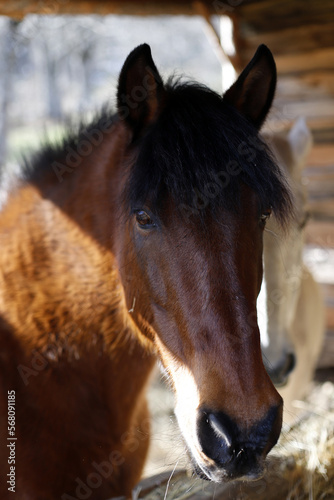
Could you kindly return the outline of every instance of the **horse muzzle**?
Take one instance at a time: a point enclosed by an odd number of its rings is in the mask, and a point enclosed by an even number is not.
[[[266,359],[264,359],[264,364],[266,368],[268,374],[276,387],[282,387],[286,386],[289,380],[290,375],[293,371],[296,365],[296,358],[294,352],[289,352],[285,354],[277,365],[273,366],[272,364],[268,363]]]
[[[217,482],[222,482],[235,479],[255,480],[262,476],[264,468],[264,462],[267,454],[276,443],[280,433],[282,422],[282,404],[271,407],[266,416],[250,428],[242,429],[229,417],[224,412],[211,412],[204,409],[199,410],[197,424],[197,436],[201,450],[196,459],[195,471],[201,478]]]

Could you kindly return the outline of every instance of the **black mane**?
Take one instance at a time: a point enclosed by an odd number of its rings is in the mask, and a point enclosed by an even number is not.
[[[22,175],[25,181],[33,183],[43,179],[46,174],[50,173],[57,179],[53,166],[55,161],[71,167],[71,164],[66,162],[66,156],[73,151],[78,152],[78,146],[88,141],[86,136],[97,131],[101,132],[104,140],[109,138],[113,125],[117,123],[118,119],[117,113],[107,105],[88,122],[84,121],[75,122],[71,122],[64,134],[58,141],[51,141],[46,139],[42,148],[32,154],[24,157]],[[99,145],[95,145],[90,139],[92,150],[97,149]],[[86,156],[78,154],[82,159]],[[66,180],[66,172],[63,179]],[[104,131],[107,130],[107,135]]]
[[[220,206],[233,210],[238,209],[240,186],[242,182],[251,187],[257,194],[260,208],[264,210],[271,208],[278,219],[283,224],[293,212],[290,192],[285,180],[270,151],[258,134],[257,129],[217,94],[204,86],[192,83],[170,82],[167,86],[167,100],[161,113],[144,136],[135,145],[135,150],[139,152],[132,168],[126,194],[127,202],[132,209],[139,208],[149,200],[150,205],[158,210],[164,199],[166,193],[170,193],[178,208],[203,213],[200,208]],[[69,150],[76,149],[81,140],[85,140],[87,132],[101,129],[102,124],[109,123],[111,127],[119,118],[107,107],[88,125],[82,123],[68,131],[67,136],[57,144],[47,144],[28,161],[25,161],[24,176],[27,182],[37,182],[50,172],[55,161],[62,163]]]
[[[242,182],[248,185],[257,193],[260,208],[264,210],[271,208],[281,223],[285,222],[292,213],[292,206],[290,192],[284,177],[266,145],[260,137],[254,126],[217,94],[206,87],[195,83],[176,83],[167,84],[167,101],[163,110],[148,132],[140,141],[138,156],[132,170],[127,196],[132,208],[138,208],[148,200],[157,210],[163,201],[165,192],[171,193],[177,207],[195,209],[204,206],[214,207],[218,205],[233,211],[238,207],[240,187]]]

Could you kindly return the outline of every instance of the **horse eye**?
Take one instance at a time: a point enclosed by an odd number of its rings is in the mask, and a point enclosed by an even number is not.
[[[271,209],[269,209],[267,210],[261,214],[260,219],[261,223],[265,224],[270,217],[272,212]]]
[[[141,227],[148,228],[154,227],[155,225],[154,221],[151,218],[145,211],[141,210],[137,210],[135,213],[136,218],[137,222]]]

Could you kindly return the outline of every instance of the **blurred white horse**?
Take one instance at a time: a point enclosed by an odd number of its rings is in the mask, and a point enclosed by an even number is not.
[[[266,138],[282,167],[286,172],[295,196],[296,212],[296,219],[292,221],[287,233],[283,235],[281,230],[273,218],[268,221],[264,237],[264,277],[257,305],[263,357],[265,366],[274,383],[283,397],[285,409],[284,421],[291,421],[296,412],[292,402],[305,396],[309,383],[312,379],[322,345],[324,333],[324,307],[319,288],[308,269],[303,262],[304,228],[308,217],[306,209],[306,195],[302,180],[302,171],[308,154],[312,145],[312,136],[304,120],[299,119],[288,134],[277,134]]]

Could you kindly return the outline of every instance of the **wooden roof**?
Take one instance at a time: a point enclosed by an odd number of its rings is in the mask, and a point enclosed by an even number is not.
[[[135,0],[52,0],[0,0],[0,15],[5,15],[20,19],[28,14],[96,14],[105,15],[109,14],[128,15],[161,15],[165,14],[182,15],[196,15],[196,2],[192,0],[151,0],[147,1]],[[218,7],[222,2],[218,1],[202,0],[213,14],[222,7]]]
[[[287,120],[297,116],[304,115],[313,131],[316,143],[334,144],[334,2],[330,0],[314,1],[285,0],[278,2],[274,0],[264,0],[260,1],[245,2],[236,9],[233,14],[235,30],[235,42],[238,55],[243,65],[248,61],[260,43],[265,43],[272,51],[275,57],[279,78],[279,83],[276,101],[276,106],[281,108]]]

